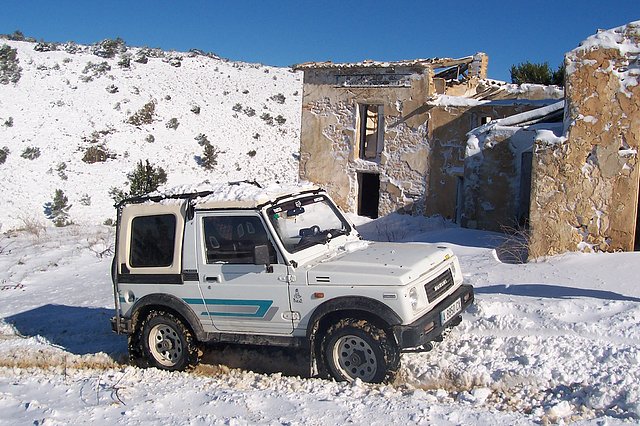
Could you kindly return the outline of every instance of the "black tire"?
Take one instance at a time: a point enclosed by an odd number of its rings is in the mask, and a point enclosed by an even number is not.
[[[183,371],[192,369],[198,364],[200,351],[191,331],[185,325],[181,319],[168,312],[152,310],[141,325],[133,342],[137,343],[139,352],[130,346],[130,358],[135,359],[139,353],[142,362],[138,359],[136,363],[141,366],[157,368],[170,371]]]
[[[327,370],[332,377],[338,381],[352,381],[358,378],[364,382],[379,383],[386,381],[392,381],[400,365],[400,351],[395,342],[389,338],[384,330],[365,320],[348,318],[339,321],[328,328],[322,340],[321,347],[321,353]]]

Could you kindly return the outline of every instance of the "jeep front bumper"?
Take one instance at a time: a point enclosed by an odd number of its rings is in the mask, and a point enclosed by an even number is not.
[[[470,285],[462,285],[452,294],[438,304],[428,313],[413,323],[408,325],[397,325],[392,328],[395,338],[399,345],[400,349],[414,348],[419,347],[437,339],[447,327],[457,325],[460,321],[460,316],[472,303],[474,299],[473,287]],[[459,302],[459,310],[457,304]]]

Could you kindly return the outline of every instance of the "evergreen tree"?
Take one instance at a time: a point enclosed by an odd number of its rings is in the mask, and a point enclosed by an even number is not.
[[[161,185],[167,182],[167,176],[165,171],[160,167],[155,167],[149,163],[149,159],[144,162],[141,159],[136,166],[135,170],[127,175],[130,185],[129,196],[139,196],[147,194],[156,190]]]
[[[201,159],[201,165],[207,170],[212,170],[217,164],[218,149],[209,143],[204,144],[203,155]]]
[[[71,206],[68,203],[68,198],[61,189],[56,189],[54,196],[53,201],[45,204],[44,207],[45,216],[52,221],[56,227],[63,227],[68,225],[72,222],[69,219],[69,210]]]
[[[521,63],[517,65],[512,65],[510,71],[512,83],[518,84],[529,83],[548,85],[552,83],[552,72],[547,62],[537,64],[526,61],[528,62]]]
[[[552,84],[559,86],[564,87],[565,83],[565,76],[566,68],[564,62],[562,62],[559,66],[557,70],[553,72],[552,79]]]

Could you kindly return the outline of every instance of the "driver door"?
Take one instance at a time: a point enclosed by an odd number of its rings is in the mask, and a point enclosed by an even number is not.
[[[254,212],[196,212],[197,249],[199,277],[205,311],[209,316],[215,328],[221,331],[248,332],[263,334],[284,335],[291,334],[293,329],[287,276],[289,269],[277,254],[275,248],[260,216]],[[258,245],[268,245],[271,265],[254,265],[254,248]]]

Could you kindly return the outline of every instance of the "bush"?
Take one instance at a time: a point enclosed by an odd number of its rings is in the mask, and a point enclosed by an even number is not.
[[[243,111],[245,115],[246,115],[249,117],[255,116],[256,113],[254,109],[250,107],[245,107]]]
[[[210,143],[207,137],[204,133],[200,133],[194,138],[198,143],[199,145],[203,147]]]
[[[53,222],[56,227],[62,227],[70,224],[69,216],[68,212],[71,206],[68,204],[68,200],[62,189],[57,189],[52,202],[49,202],[44,205],[44,210],[45,216]]]
[[[33,160],[37,158],[41,155],[40,149],[37,147],[28,147],[23,150],[21,157],[26,159]]]
[[[19,61],[17,57],[17,49],[12,48],[5,44],[0,47],[0,84],[17,83],[21,76],[22,68],[18,66]]]
[[[81,205],[86,206],[90,206],[91,204],[91,197],[86,193],[81,196],[80,201],[79,201]]]
[[[10,152],[9,148],[6,146],[4,146],[4,147],[0,149],[0,164],[4,164]]]
[[[153,143],[155,141],[155,137],[151,134],[148,134],[145,139],[145,141],[149,143]]]
[[[236,103],[232,108],[232,109],[234,112],[238,112],[242,110],[242,105],[240,103]]]
[[[145,124],[151,124],[154,120],[156,102],[152,100],[146,104],[138,111],[131,116],[127,121],[127,123],[138,126]]]
[[[286,98],[282,93],[278,93],[278,94],[271,96],[270,99],[280,104],[284,104],[286,99]]]
[[[87,148],[82,159],[85,163],[92,164],[98,162],[104,162],[110,159],[115,159],[116,155],[108,151],[104,144],[93,146]]]
[[[2,124],[6,127],[13,127],[14,121],[13,122],[13,117],[10,117]]]
[[[257,154],[256,150],[249,150],[251,151],[247,152],[247,155],[252,158]]]
[[[281,115],[277,115],[279,116],[275,117],[275,121],[280,125],[283,125],[286,121],[286,119]]]
[[[201,110],[200,106],[196,104],[191,106],[190,111],[197,115],[200,114]]]
[[[34,46],[34,50],[39,52],[56,51],[57,49],[57,44],[55,43],[49,43],[41,41]]]
[[[260,117],[261,119],[265,121],[265,123],[269,125],[273,125],[273,117],[268,113],[263,113]]]
[[[135,170],[127,175],[130,187],[129,192],[129,196],[139,196],[147,194],[156,190],[161,185],[167,182],[167,176],[165,171],[160,167],[155,167],[147,160],[145,160],[144,164],[142,160],[137,163]]]
[[[84,75],[79,78],[85,83],[93,80],[94,78],[98,78],[104,75],[111,70],[110,66],[107,62],[95,63],[89,61],[86,65],[82,72]]]
[[[105,88],[105,89],[108,93],[113,94],[117,93],[119,91],[118,87],[113,84],[110,85]]]
[[[126,43],[119,37],[115,39],[106,39],[99,42],[95,44],[92,48],[92,53],[99,57],[106,58],[114,58],[118,54],[126,52],[127,48]]]
[[[217,164],[217,157],[219,153],[218,149],[209,143],[204,145],[203,154],[201,160],[201,166],[207,170],[212,170]]]
[[[177,129],[179,125],[179,123],[178,119],[174,117],[167,121],[166,126],[169,129]]]
[[[58,172],[58,176],[63,180],[67,180],[68,178],[67,173],[66,175],[67,164],[64,162],[60,162],[62,163],[58,163],[56,167],[56,171]]]

